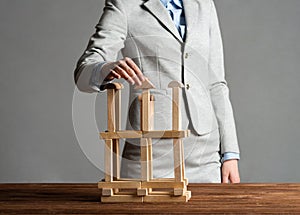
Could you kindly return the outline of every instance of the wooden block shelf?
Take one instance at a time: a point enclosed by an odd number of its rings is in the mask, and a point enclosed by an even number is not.
[[[139,131],[131,130],[124,131],[120,130],[121,112],[121,91],[124,87],[118,83],[111,83],[101,88],[107,91],[107,102],[108,130],[100,133],[100,139],[105,140],[105,180],[98,183],[98,188],[102,190],[101,202],[106,203],[137,202],[187,202],[191,197],[191,192],[187,190],[188,181],[185,177],[184,156],[182,139],[187,137],[191,134],[189,130],[181,130],[180,101],[180,90],[185,86],[178,82],[174,81],[169,84],[169,88],[172,88],[172,130],[153,131],[155,98],[149,91],[156,87],[147,79],[141,84],[143,85],[135,88],[141,90],[141,94],[138,98],[140,102],[140,121],[141,127]],[[153,179],[152,151],[152,139],[173,139],[174,163],[174,173],[175,177],[171,179]],[[141,175],[140,179],[120,179],[120,154],[119,147],[120,139],[132,139],[140,139],[141,157],[140,155],[141,169]]]

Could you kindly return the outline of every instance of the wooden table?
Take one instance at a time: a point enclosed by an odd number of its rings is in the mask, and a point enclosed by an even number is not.
[[[193,214],[227,214],[256,213],[260,214],[265,213],[271,214],[288,213],[300,214],[300,184],[241,184],[237,185],[203,184],[192,184],[188,187],[192,192],[192,198],[189,203],[163,204],[154,204],[148,203],[138,204],[134,203],[114,204],[104,204],[100,203],[100,193],[96,184],[0,184],[0,214],[128,214],[132,213],[141,214],[157,214],[162,213]]]

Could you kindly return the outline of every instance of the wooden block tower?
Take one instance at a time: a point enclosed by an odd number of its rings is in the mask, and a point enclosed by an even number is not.
[[[139,97],[141,113],[141,130],[137,131],[132,130],[120,131],[121,113],[121,91],[123,88],[122,84],[116,83],[110,83],[103,87],[107,90],[108,130],[100,133],[100,138],[105,139],[105,181],[98,182],[98,186],[102,191],[101,201],[105,203],[132,202],[187,202],[191,197],[191,192],[187,190],[188,181],[185,177],[184,159],[183,144],[182,139],[189,136],[189,130],[181,130],[180,102],[180,96],[181,90],[184,86],[180,83],[176,81],[171,82],[168,87],[172,89],[172,130],[153,131],[154,117],[154,108],[155,98],[149,91],[155,87],[147,78],[140,87],[135,88],[142,91]],[[174,163],[174,178],[153,178],[152,151],[152,139],[173,139]],[[141,155],[141,177],[138,179],[130,179],[120,178],[120,139],[131,139],[129,138],[140,139]]]

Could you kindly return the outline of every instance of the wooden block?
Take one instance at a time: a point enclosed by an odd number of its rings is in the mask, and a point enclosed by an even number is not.
[[[108,89],[107,92],[107,118],[108,116],[107,122],[108,126],[108,131],[112,132],[116,131],[116,125],[115,106],[115,90],[113,89]]]
[[[150,101],[153,101],[154,102],[155,100],[155,96],[154,95],[150,95]],[[153,103],[153,104],[154,104],[154,103]]]
[[[139,95],[139,99],[140,109],[140,129],[142,132],[143,128],[143,106],[142,99],[142,95]]]
[[[185,180],[185,162],[184,151],[184,147],[182,139],[180,142],[181,147],[180,145],[181,149],[181,163],[182,161],[181,165],[182,169],[181,171],[182,175],[181,179],[184,180]],[[187,186],[188,185],[188,181],[186,181]]]
[[[184,88],[184,85],[181,83],[177,81],[173,81],[169,83],[168,87],[171,88],[172,88],[172,118],[173,130],[180,130],[181,128],[181,119],[180,102],[180,98],[181,88]]]
[[[155,89],[155,87],[148,78],[145,78],[145,81],[141,83],[143,84],[140,86],[136,86],[135,88],[136,90],[141,89]]]
[[[138,189],[137,190],[137,196],[144,196],[148,195],[148,189],[142,188]]]
[[[119,139],[115,139],[114,141],[113,139],[113,175],[114,181],[119,179],[120,177],[120,143]]]
[[[182,196],[178,196],[160,195],[151,195],[153,194],[143,197],[143,201],[146,203],[158,203],[165,202],[163,203],[184,202],[189,202],[187,201],[191,198],[187,192],[186,194]]]
[[[189,201],[191,199],[192,195],[191,191],[186,191],[185,195],[188,199]]]
[[[181,128],[181,118],[180,101],[180,89],[178,88],[173,88],[172,108],[172,120],[173,130],[180,130]]]
[[[149,181],[150,177],[149,176],[148,166],[149,168],[149,160],[148,155],[149,157],[148,146],[148,139],[144,138],[141,138],[141,177],[142,181]]]
[[[119,90],[118,89],[115,93],[115,113],[116,131],[119,131],[121,128],[121,103],[122,105],[121,96],[121,91]]]
[[[147,130],[152,130],[154,125],[154,101],[155,99],[153,95],[150,95],[150,94],[149,90],[143,90],[142,95],[141,95],[138,97],[140,102],[140,120],[141,130],[143,131]]]
[[[124,182],[129,181],[139,182],[142,180],[139,178],[120,178],[118,181]]]
[[[110,189],[108,188],[115,189],[117,188],[122,189],[137,189],[141,188],[141,182],[137,181],[116,181],[112,182],[99,182],[98,184],[98,188],[101,189]]]
[[[101,197],[101,202],[104,203],[142,203],[144,197],[140,197],[132,195],[113,195],[115,196],[107,197]]]
[[[185,138],[189,136],[190,135],[190,131],[189,130],[175,131],[171,131],[165,130],[167,131],[143,131],[143,137],[145,138],[162,139],[168,139],[181,138]]]
[[[105,143],[105,181],[108,182],[112,182],[113,180],[113,148],[113,141],[111,140],[106,140]]]
[[[153,156],[152,139],[150,138],[148,138],[147,142],[148,140],[148,171],[149,179],[150,181],[153,177]]]
[[[154,128],[154,110],[155,112],[154,107],[155,109],[154,105],[154,101],[150,101],[150,114],[149,121],[150,119],[149,125],[149,127],[150,125],[149,130],[153,130]]]
[[[148,154],[149,162],[148,169],[149,179],[151,180],[153,177],[153,154],[152,143],[152,139],[150,138],[148,138]],[[149,126],[149,130],[153,130],[154,128],[154,105],[155,99],[153,95],[150,95],[150,112],[149,121],[150,119]],[[149,188],[149,192],[153,191],[151,190],[153,189]]]
[[[184,178],[184,180],[186,184],[186,185],[190,185],[189,184],[188,178]]]
[[[150,181],[152,182],[174,182],[174,178],[155,178]]]
[[[150,181],[153,177],[153,167],[152,152],[152,139],[149,138],[148,141],[148,169],[149,179]]]
[[[175,188],[174,191],[174,196],[183,196],[186,191],[186,189],[184,188]]]
[[[168,88],[184,88],[184,87],[183,83],[177,81],[173,81],[169,83]]]
[[[137,196],[137,191],[136,190],[134,191],[121,191],[114,195],[130,195]]]
[[[116,90],[120,90],[124,88],[124,86],[120,83],[109,83],[104,85],[103,86],[102,84],[101,89],[106,90],[111,89]]]
[[[141,131],[127,130],[129,131],[125,131],[109,132],[101,132],[100,134],[100,138],[103,139],[131,139],[129,138],[136,139],[144,137]]]
[[[108,197],[113,196],[114,192],[113,193],[113,189],[105,188],[106,189],[102,189],[102,196],[104,196]]]
[[[154,95],[152,95],[150,94],[150,101],[155,101],[155,98]],[[140,95],[138,96],[138,100],[141,102],[142,101],[142,95]],[[151,93],[151,92],[150,92]]]
[[[178,182],[182,182],[184,178],[183,175],[184,175],[182,165],[183,164],[182,157],[182,139],[174,139],[173,142],[174,161],[174,169],[175,181]]]
[[[150,112],[151,107],[150,104],[150,94],[149,90],[144,90],[142,93],[142,105],[141,109],[142,115],[142,131],[149,131],[151,127]]]
[[[146,181],[141,183],[141,187],[143,188],[147,188],[160,189],[158,188],[165,189],[180,188],[182,189],[186,187],[186,185],[185,181],[181,182],[174,182],[174,178],[173,181]]]
[[[173,192],[169,191],[153,191],[148,195],[150,195],[154,196],[152,195],[157,196],[155,195],[164,196],[173,196]]]
[[[150,181],[151,182],[165,182],[166,183],[171,182],[175,182],[175,179],[173,178],[155,178]],[[190,184],[188,183],[188,179],[186,178],[184,178],[183,181],[185,184],[186,185]],[[178,183],[177,181],[176,183]]]

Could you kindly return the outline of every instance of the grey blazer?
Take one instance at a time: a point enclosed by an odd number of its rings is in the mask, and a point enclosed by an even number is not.
[[[93,69],[97,63],[115,61],[120,50],[123,56],[132,58],[142,71],[156,87],[152,92],[157,98],[156,107],[157,122],[163,117],[168,122],[155,124],[156,129],[165,129],[167,124],[171,124],[171,114],[170,91],[167,87],[169,82],[176,80],[183,82],[186,87],[183,93],[183,107],[188,112],[193,127],[198,135],[204,135],[218,128],[220,133],[221,153],[228,152],[239,152],[234,118],[231,103],[229,99],[229,90],[225,79],[222,42],[216,9],[213,0],[183,0],[187,24],[186,40],[182,39],[167,11],[159,0],[106,0],[104,12],[96,28],[96,32],[91,38],[88,46],[78,63],[75,73],[75,78],[78,88],[85,92],[96,92],[95,86],[91,86],[90,81]],[[139,106],[136,96],[140,93],[131,87],[130,92],[130,101],[128,127],[139,129]]]

